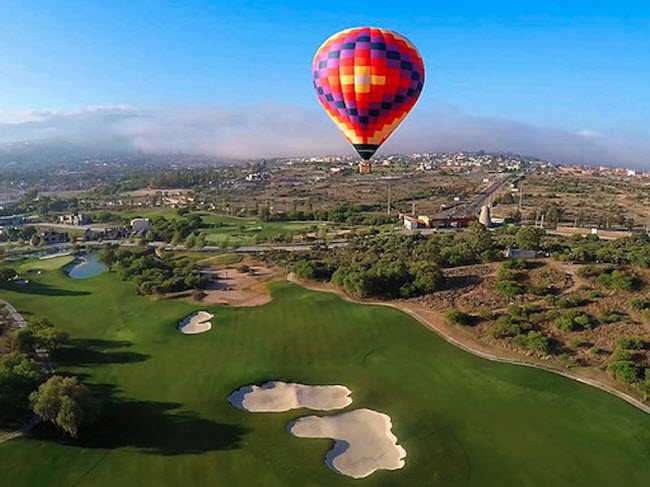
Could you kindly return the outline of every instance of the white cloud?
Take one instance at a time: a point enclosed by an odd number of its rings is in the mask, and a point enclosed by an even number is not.
[[[0,142],[14,142],[39,139],[60,139],[69,141],[108,144],[154,153],[181,152],[211,155],[227,158],[244,158],[337,153],[354,154],[353,150],[326,115],[316,106],[312,109],[303,109],[292,105],[264,104],[233,109],[197,107],[142,108],[124,105],[87,107],[79,110],[31,110],[18,113],[0,112]],[[610,163],[642,168],[650,167],[650,138],[647,134],[601,133],[586,128],[578,131],[551,127],[540,127],[502,119],[470,116],[462,113],[455,107],[441,106],[430,112],[416,109],[382,148],[383,153],[398,152],[476,150],[511,152],[534,156],[562,163]]]

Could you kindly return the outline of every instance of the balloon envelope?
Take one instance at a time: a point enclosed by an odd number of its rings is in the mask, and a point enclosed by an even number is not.
[[[411,42],[396,32],[378,28],[360,27],[344,30],[331,36],[317,51],[312,64],[313,83],[319,100],[329,115],[352,144],[363,159],[369,159],[402,121],[415,104],[422,90],[424,82],[424,66],[421,57]]]

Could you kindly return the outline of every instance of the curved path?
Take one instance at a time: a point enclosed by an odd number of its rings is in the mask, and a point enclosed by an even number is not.
[[[386,302],[371,300],[359,300],[352,298],[340,290],[301,281],[292,272],[287,275],[287,281],[311,290],[332,293],[346,301],[358,304],[365,304],[383,306],[397,309],[408,314],[433,331],[446,341],[467,352],[485,359],[506,364],[519,365],[544,370],[597,388],[614,395],[650,415],[650,407],[628,394],[596,380],[579,376],[570,372],[546,365],[539,364],[517,359],[512,359],[496,355],[463,342],[452,336],[440,324],[430,319],[425,318],[422,314],[399,303]]]
[[[40,422],[40,420],[35,414],[33,417],[17,430],[8,433],[0,438],[0,443],[2,443],[23,435],[28,432]],[[17,311],[15,307],[5,300],[0,297],[0,306],[4,306],[8,311],[17,327],[20,329],[25,328],[27,324],[23,316]],[[43,366],[47,373],[53,373],[54,371],[46,351],[41,349],[37,349],[36,352],[39,357],[43,359]]]

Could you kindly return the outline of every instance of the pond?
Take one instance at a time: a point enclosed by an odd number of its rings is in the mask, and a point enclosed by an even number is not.
[[[99,260],[99,256],[95,253],[87,253],[78,256],[74,261],[66,266],[65,269],[69,277],[76,279],[83,279],[93,277],[107,270],[106,266]]]

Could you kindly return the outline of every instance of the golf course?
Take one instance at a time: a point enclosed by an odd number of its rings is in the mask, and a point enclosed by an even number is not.
[[[83,430],[77,440],[64,437],[49,425],[40,424],[28,435],[0,444],[0,485],[15,486],[344,486],[650,486],[650,416],[601,390],[540,370],[491,362],[457,349],[404,313],[394,309],[346,302],[331,294],[312,291],[284,282],[271,283],[272,302],[255,308],[233,308],[137,295],[134,286],[107,272],[88,279],[72,279],[49,263],[24,286],[8,286],[0,294],[26,317],[45,316],[57,327],[71,334],[69,343],[53,358],[58,374],[75,374],[91,388],[102,407],[99,421]],[[393,432],[408,453],[402,470],[378,471],[359,481],[336,473],[323,460],[334,442],[329,439],[298,438],[286,432],[289,422],[316,412],[300,408],[285,412],[251,414],[232,406],[226,398],[240,387],[275,380],[318,385],[343,384],[351,390],[353,403],[344,410],[316,413],[322,416],[365,407],[391,416]],[[210,332],[186,336],[177,330],[178,321],[202,309],[214,315]]]

